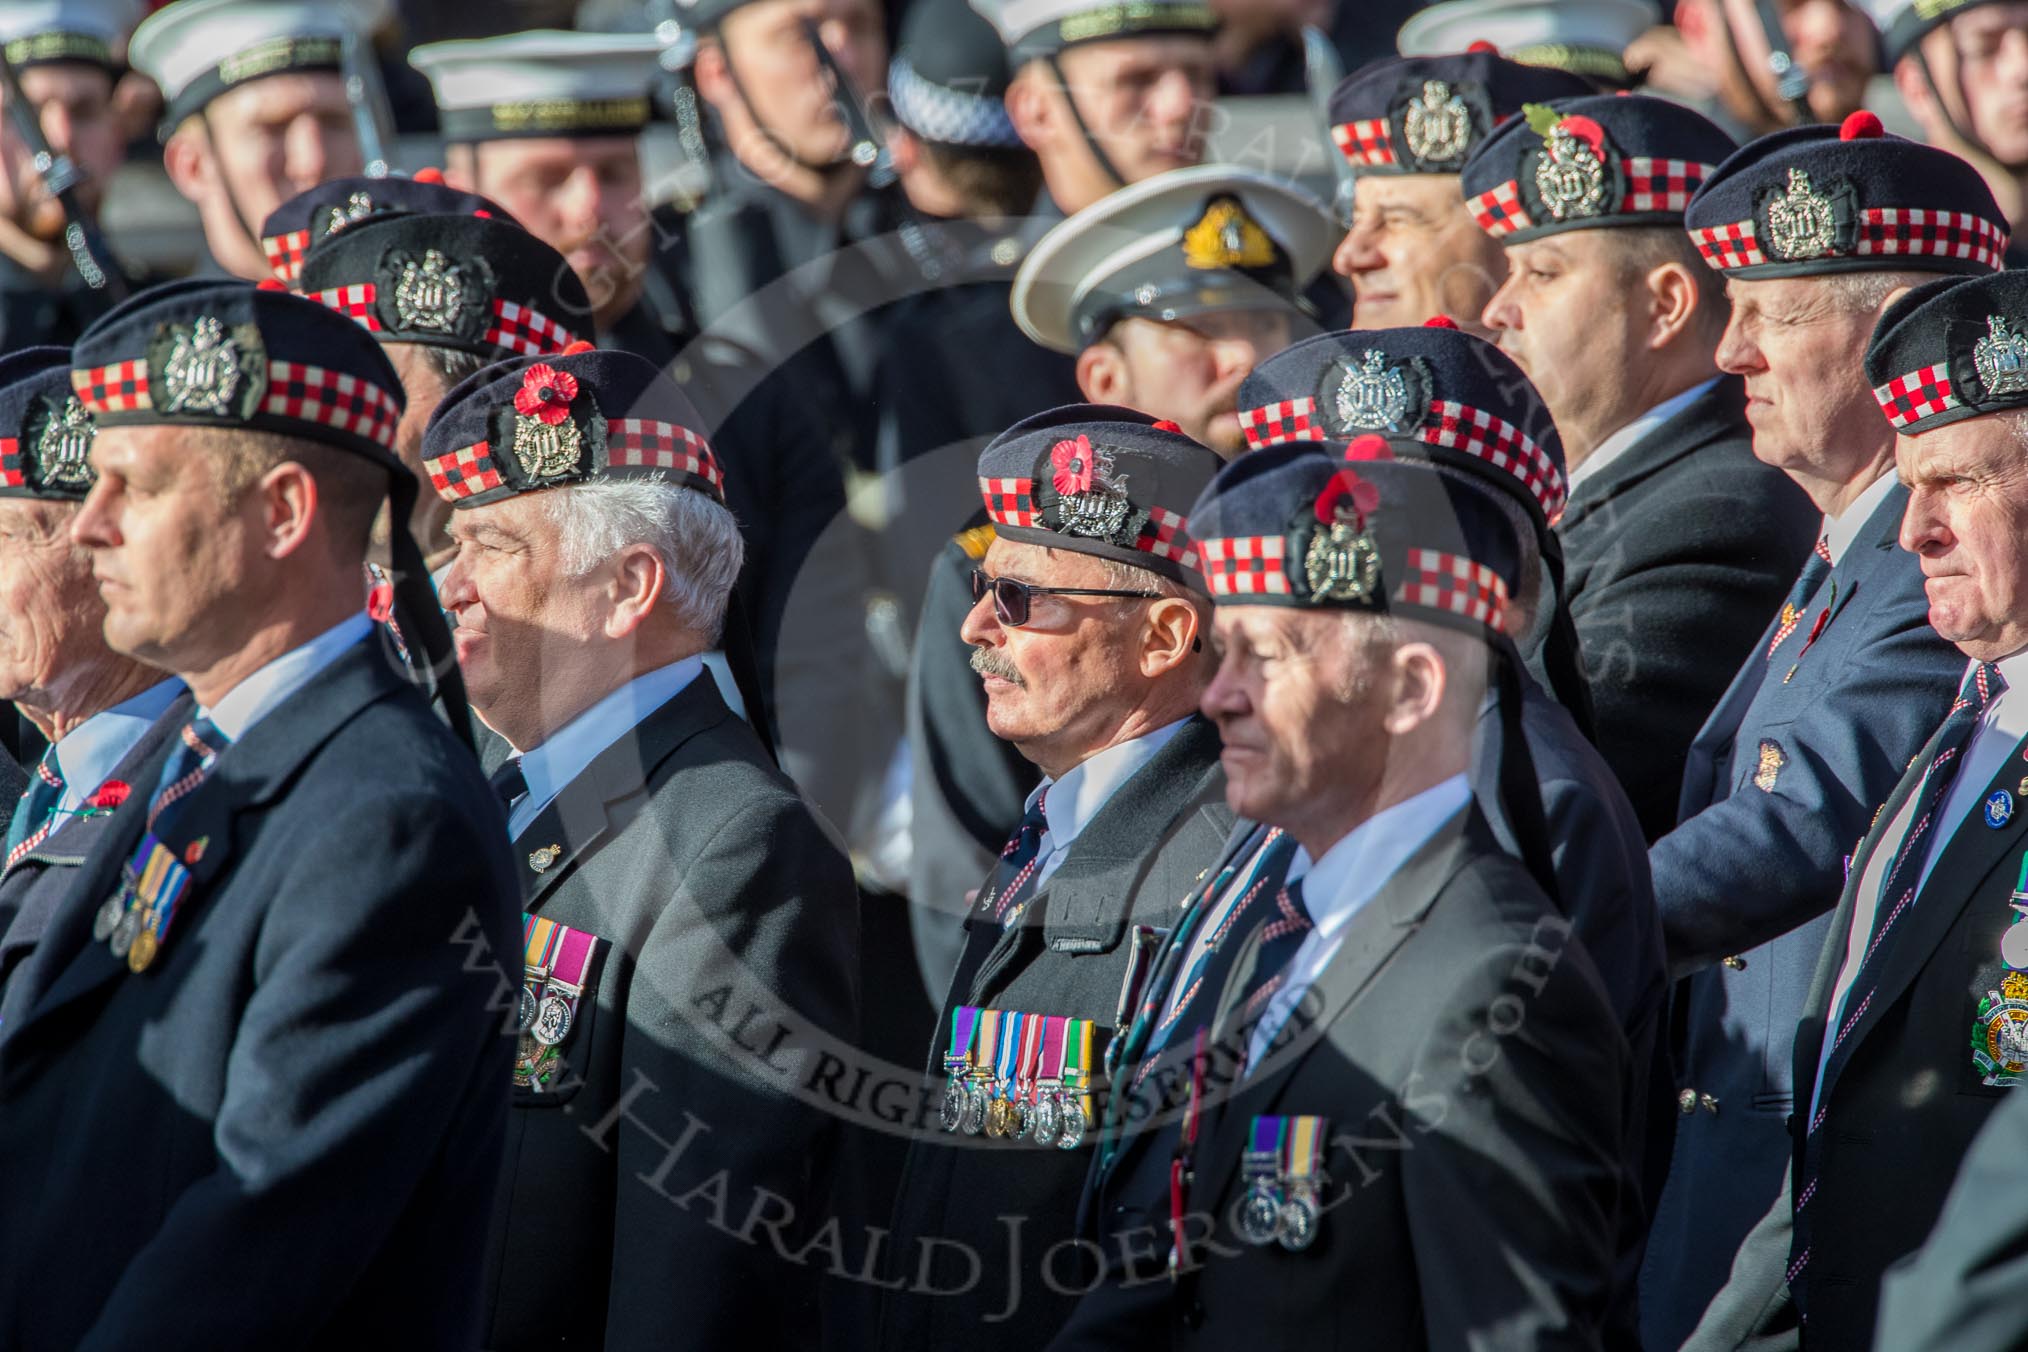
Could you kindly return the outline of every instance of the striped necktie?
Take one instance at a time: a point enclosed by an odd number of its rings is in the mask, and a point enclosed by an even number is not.
[[[1814,596],[1833,567],[1828,545],[1828,536],[1820,537],[1806,561],[1782,608],[1777,628],[1767,650],[1766,659],[1771,661],[1774,653],[1796,628],[1809,601]]]
[[[207,716],[199,715],[183,728],[172,753],[164,765],[148,808],[147,829],[157,835],[166,828],[162,818],[192,793],[208,776],[219,755],[231,742]]]
[[[1048,793],[1046,787],[1038,794],[1004,847],[991,885],[978,901],[979,913],[992,917],[1004,926],[1014,923],[1027,899],[1040,862],[1040,846],[1048,826],[1045,810]]]

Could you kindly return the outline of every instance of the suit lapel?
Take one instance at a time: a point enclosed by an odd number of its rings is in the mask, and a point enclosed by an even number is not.
[[[1586,478],[1573,493],[1558,530],[1566,534],[1599,507],[1686,456],[1722,438],[1738,434],[1743,424],[1743,378],[1724,375],[1708,390],[1676,414],[1646,434],[1597,473]]]

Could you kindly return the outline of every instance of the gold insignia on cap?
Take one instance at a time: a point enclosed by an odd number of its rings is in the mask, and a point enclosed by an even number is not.
[[[163,413],[190,412],[229,416],[233,397],[241,379],[240,354],[235,340],[226,336],[220,319],[208,315],[199,317],[189,328],[174,332],[163,370],[163,381],[168,398],[162,407]]]
[[[1446,82],[1438,80],[1424,81],[1420,96],[1406,104],[1403,121],[1403,132],[1408,148],[1421,160],[1437,163],[1460,159],[1468,148],[1471,132],[1470,112],[1463,99],[1452,91]]]
[[[1753,778],[1754,786],[1764,792],[1773,793],[1779,772],[1785,766],[1787,758],[1779,744],[1772,740],[1764,740],[1759,744],[1758,767]]]
[[[1808,171],[1793,167],[1789,170],[1786,191],[1769,203],[1768,212],[1768,252],[1779,259],[1789,260],[1813,258],[1834,252],[1836,234],[1835,215],[1831,200],[1814,190]]]
[[[1278,256],[1274,241],[1235,198],[1225,197],[1212,202],[1198,221],[1184,232],[1182,246],[1185,264],[1193,269],[1260,268],[1273,266]]]
[[[62,405],[44,425],[37,439],[36,456],[43,482],[49,485],[88,487],[95,479],[87,459],[95,434],[95,425],[79,399],[73,396],[65,399]]]
[[[1976,343],[1973,350],[1974,365],[1988,397],[2028,393],[2028,339],[2003,316],[1989,314],[1987,318],[1988,334]]]

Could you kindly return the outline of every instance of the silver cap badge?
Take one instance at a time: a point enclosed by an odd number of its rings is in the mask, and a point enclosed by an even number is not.
[[[1443,80],[1424,81],[1420,96],[1407,104],[1404,112],[1403,131],[1408,148],[1419,160],[1440,163],[1461,159],[1468,149],[1471,131],[1470,113],[1466,103]]]
[[[1819,257],[1833,252],[1836,238],[1835,214],[1831,200],[1814,190],[1808,172],[1798,168],[1790,168],[1785,193],[1768,204],[1768,252],[1779,259],[1792,260]]]
[[[44,425],[37,440],[36,453],[43,482],[47,484],[78,487],[91,485],[94,477],[87,458],[97,429],[80,400],[73,396],[66,399],[61,408]]]
[[[1988,397],[2028,394],[2028,339],[2003,316],[1989,314],[1987,318],[1988,334],[1974,345],[1973,354],[1975,368]]]
[[[236,341],[226,336],[220,319],[210,315],[199,317],[191,327],[175,332],[162,374],[167,398],[161,410],[166,413],[191,412],[230,416],[232,400],[241,380],[240,355]]]
[[[1398,366],[1387,365],[1383,352],[1370,349],[1364,353],[1358,366],[1344,366],[1342,379],[1335,394],[1336,412],[1346,428],[1366,431],[1400,431],[1411,413],[1412,397],[1406,376]]]

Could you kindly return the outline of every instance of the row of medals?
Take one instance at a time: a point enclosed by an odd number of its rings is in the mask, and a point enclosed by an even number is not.
[[[93,933],[95,941],[106,942],[115,959],[125,961],[131,972],[140,973],[152,963],[159,950],[159,940],[154,922],[155,906],[143,904],[137,893],[135,882],[129,870],[120,886],[101,906],[94,916]]]
[[[1277,1243],[1293,1253],[1307,1249],[1316,1238],[1321,1211],[1319,1200],[1322,1177],[1266,1176],[1257,1176],[1249,1182],[1237,1216],[1236,1227],[1242,1239],[1258,1248]]]
[[[1082,1096],[1076,1089],[1045,1083],[1013,1084],[976,1072],[969,1074],[956,1073],[950,1078],[942,1101],[940,1122],[944,1132],[1022,1141],[1074,1151],[1084,1140],[1090,1127]]]
[[[567,1037],[574,1021],[574,1000],[555,986],[549,986],[539,998],[536,983],[526,982],[521,989],[517,1006],[517,1032],[519,1036],[515,1079],[518,1084],[527,1087],[543,1076],[548,1063],[556,1057],[558,1048]]]

